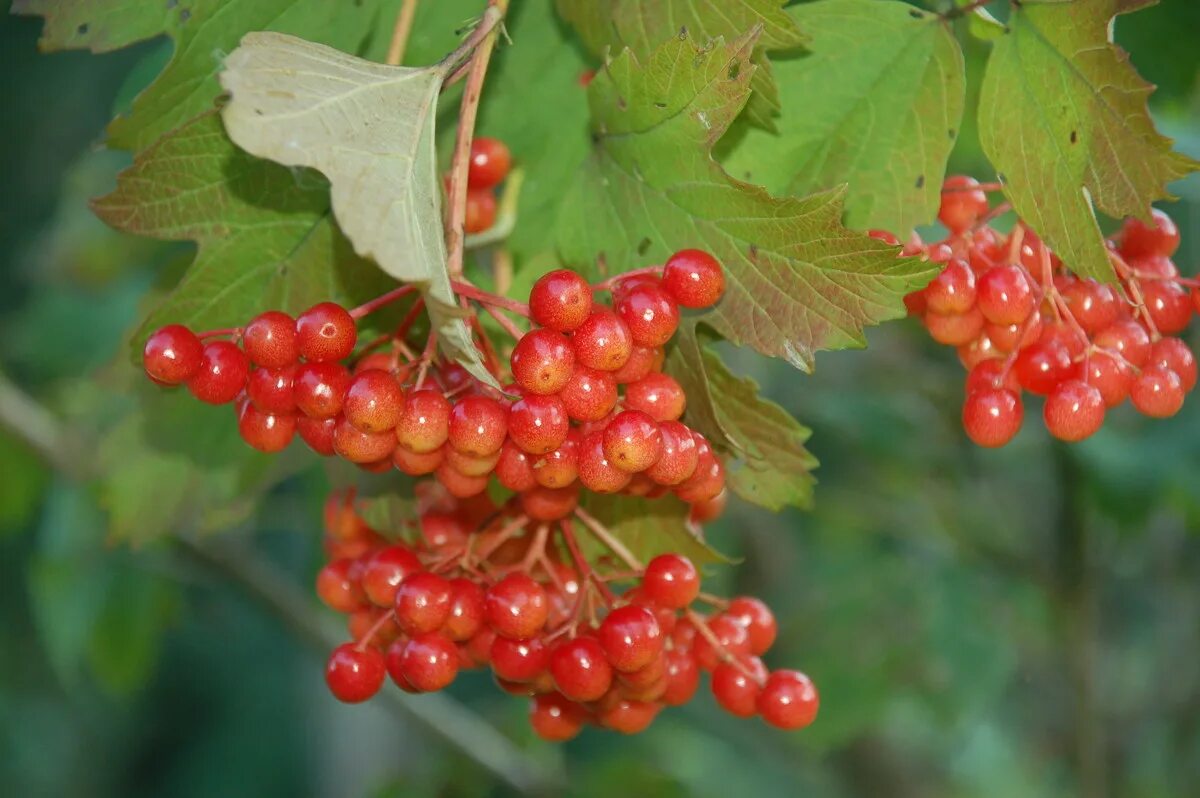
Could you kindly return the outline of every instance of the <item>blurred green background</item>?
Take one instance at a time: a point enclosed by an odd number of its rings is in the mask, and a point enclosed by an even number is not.
[[[822,714],[813,728],[790,736],[723,715],[703,690],[693,705],[664,713],[648,733],[629,739],[591,730],[561,748],[535,742],[523,718],[524,706],[474,674],[454,685],[449,709],[428,696],[345,708],[327,695],[321,676],[324,652],[280,619],[280,602],[311,620],[333,622],[308,590],[319,561],[319,513],[326,477],[298,453],[287,478],[252,507],[216,508],[235,529],[221,537],[224,564],[170,539],[130,546],[108,541],[112,490],[101,491],[87,471],[97,452],[85,441],[65,441],[5,386],[0,393],[6,417],[58,446],[57,469],[0,430],[0,793],[15,796],[479,796],[521,793],[477,761],[485,748],[516,778],[550,786],[567,774],[570,795],[1004,796],[1190,796],[1200,781],[1200,404],[1193,397],[1176,419],[1151,423],[1124,407],[1092,440],[1068,448],[1050,443],[1031,405],[1025,431],[1004,451],[983,451],[966,442],[958,420],[963,374],[952,350],[933,345],[915,323],[897,322],[872,332],[868,351],[822,354],[813,377],[735,352],[730,357],[815,432],[810,447],[821,460],[815,512],[772,515],[737,503],[711,533],[718,548],[747,558],[742,567],[712,573],[716,588],[762,595],[778,612],[782,637],[769,662],[806,669],[822,689]],[[0,17],[5,80],[0,83],[0,372],[56,415],[86,429],[102,429],[117,417],[122,382],[111,373],[149,290],[188,250],[118,235],[91,217],[85,201],[108,190],[126,157],[99,149],[105,123],[156,70],[167,50],[157,41],[105,56],[36,53],[39,20]],[[1169,0],[1118,22],[1117,34],[1143,75],[1160,86],[1152,107],[1163,129],[1188,153],[1200,157],[1200,3]],[[1169,208],[1183,231],[1180,270],[1193,275],[1200,260],[1200,178],[1172,187],[1182,200]],[[955,155],[953,170],[985,173],[969,126]],[[150,468],[127,478],[118,489],[153,500],[156,473]],[[976,86],[985,47],[967,42],[970,73]],[[474,756],[435,730],[473,736]],[[493,727],[516,748],[489,749]],[[122,520],[136,540],[137,515]]]

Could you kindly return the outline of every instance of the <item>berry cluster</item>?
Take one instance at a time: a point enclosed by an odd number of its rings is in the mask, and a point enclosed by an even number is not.
[[[1174,416],[1197,381],[1197,364],[1191,349],[1179,338],[1200,306],[1200,292],[1194,279],[1182,278],[1171,258],[1180,242],[1178,228],[1164,212],[1154,209],[1151,223],[1128,219],[1108,248],[1119,282],[1111,285],[1076,277],[1032,230],[1019,221],[1007,236],[988,225],[1006,206],[990,208],[985,186],[968,177],[954,176],[944,183],[939,218],[951,233],[944,241],[927,245],[914,236],[903,252],[946,265],[927,287],[905,298],[910,313],[919,317],[935,341],[956,347],[968,372],[962,422],[969,437],[980,446],[997,447],[1006,444],[1020,429],[1023,419],[1022,391],[1045,397],[1042,414],[1049,433],[1062,440],[1078,442],[1101,428],[1107,411],[1129,399],[1138,411],[1153,418]],[[871,235],[898,244],[894,236],[877,231]]]
[[[467,177],[467,196],[464,229],[467,234],[480,233],[492,227],[497,213],[496,186],[504,180],[511,168],[511,155],[505,144],[495,138],[480,137],[472,140]]]
[[[631,735],[646,728],[663,707],[687,703],[697,690],[702,670],[711,673],[711,689],[720,706],[740,718],[757,714],[777,728],[798,729],[811,724],[818,710],[817,690],[806,676],[792,669],[769,672],[760,659],[776,638],[776,621],[760,600],[744,596],[728,601],[701,594],[699,572],[686,557],[663,553],[642,566],[587,514],[552,524],[528,518],[515,500],[497,510],[485,496],[459,501],[432,483],[419,498],[424,506],[414,546],[388,542],[355,514],[352,495],[331,496],[326,515],[328,563],[317,576],[317,593],[330,608],[348,615],[351,640],[333,650],[325,672],[329,689],[342,701],[359,703],[375,695],[388,675],[405,692],[430,692],[449,686],[462,670],[489,667],[503,691],[532,698],[529,718],[534,731],[545,740],[570,740],[588,723]],[[625,568],[604,574],[581,556],[576,524],[617,553]],[[707,616],[691,608],[699,600],[718,608]],[[633,583],[622,595],[614,594],[611,583]]]
[[[149,377],[163,385],[185,384],[197,398],[210,403],[236,402],[240,434],[253,447],[271,453],[285,448],[296,433],[315,451],[326,456],[337,455],[372,471],[399,470],[414,477],[433,473],[452,495],[463,498],[483,493],[493,473],[503,486],[519,494],[526,514],[539,521],[558,520],[574,510],[581,487],[599,493],[624,493],[652,497],[671,491],[693,506],[694,520],[701,523],[718,515],[724,505],[724,467],[704,437],[679,421],[687,403],[681,385],[661,371],[663,347],[678,327],[680,307],[705,307],[718,300],[724,288],[723,271],[715,259],[694,249],[672,255],[664,264],[611,280],[613,308],[595,302],[593,287],[574,271],[558,270],[544,275],[532,288],[527,309],[461,284],[462,295],[498,303],[529,316],[535,328],[519,335],[510,355],[511,383],[502,394],[475,380],[460,365],[436,363],[432,351],[401,364],[405,346],[398,338],[392,351],[368,351],[346,366],[357,342],[356,317],[362,313],[324,302],[293,318],[279,311],[266,311],[240,330],[217,331],[242,341],[202,339],[179,324],[164,327],[149,337],[143,357]],[[480,339],[498,377],[502,376],[493,351]]]

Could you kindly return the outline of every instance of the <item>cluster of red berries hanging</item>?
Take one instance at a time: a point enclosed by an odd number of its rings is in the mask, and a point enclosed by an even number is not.
[[[480,233],[492,227],[495,221],[497,212],[496,188],[508,174],[511,166],[511,155],[505,144],[495,138],[480,137],[472,140],[467,177],[467,188],[466,211],[464,219],[464,231],[469,234]]]
[[[529,719],[535,734],[552,741],[570,740],[588,723],[630,735],[645,730],[663,707],[685,704],[696,694],[702,672],[709,672],[712,692],[721,707],[740,718],[757,715],[779,729],[797,729],[809,725],[816,715],[820,698],[807,676],[794,670],[767,671],[760,658],[774,643],[777,623],[768,607],[753,597],[724,600],[701,594],[698,569],[680,554],[662,554],[643,566],[598,522],[582,510],[554,523],[532,519],[515,499],[497,509],[486,496],[458,500],[428,482],[418,498],[423,509],[412,546],[386,541],[354,512],[353,495],[332,495],[326,507],[326,548],[330,560],[317,577],[317,593],[330,608],[347,615],[352,640],[334,649],[325,674],[330,691],[343,702],[361,702],[378,693],[388,675],[401,690],[417,693],[443,690],[465,669],[490,668],[498,685],[510,694],[532,697]],[[616,555],[591,562],[582,555],[576,532],[589,535]],[[691,607],[698,601],[715,608],[708,616]],[[618,582],[634,585],[620,595],[612,590]]]
[[[679,421],[687,403],[681,385],[660,370],[664,346],[677,329],[681,306],[695,308],[713,305],[724,291],[723,269],[711,254],[683,249],[665,263],[611,280],[614,307],[595,302],[593,287],[574,271],[556,269],[536,281],[526,306],[458,284],[461,294],[529,316],[535,327],[518,338],[509,357],[512,383],[501,393],[476,380],[457,364],[437,364],[431,347],[420,357],[405,358],[402,336],[393,339],[394,350],[367,352],[351,368],[339,361],[350,358],[357,343],[356,318],[380,304],[350,310],[324,302],[294,318],[276,310],[260,314],[243,329],[217,332],[241,341],[222,339],[206,342],[185,327],[170,324],[153,334],[145,346],[144,363],[150,378],[164,385],[185,384],[196,397],[210,403],[236,402],[240,434],[251,446],[271,453],[285,448],[297,432],[312,449],[325,456],[336,455],[376,472],[395,468],[414,477],[433,473],[452,495],[464,498],[484,492],[492,475],[505,487],[519,494],[526,513],[539,520],[562,519],[575,507],[581,487],[597,493],[622,493],[654,497],[670,491],[693,506],[693,519],[700,523],[718,515],[724,504],[725,469],[705,438]],[[503,376],[485,336],[478,341],[498,379]]]
[[[1078,442],[1101,428],[1107,411],[1128,400],[1144,415],[1161,418],[1174,415],[1197,382],[1197,363],[1190,349],[1179,337],[1200,305],[1197,280],[1181,277],[1171,258],[1181,241],[1177,227],[1165,213],[1155,208],[1151,224],[1130,218],[1107,245],[1119,282],[1111,285],[1076,277],[1032,230],[1019,221],[1006,236],[988,224],[1005,206],[990,209],[985,187],[970,177],[956,176],[945,181],[939,217],[950,233],[944,241],[927,245],[915,237],[904,249],[906,256],[919,254],[945,267],[929,286],[905,298],[910,313],[920,318],[935,341],[956,347],[968,372],[963,417],[965,431],[976,444],[993,448],[1004,445],[1019,431],[1024,417],[1022,391],[1045,397],[1043,416],[1048,431],[1059,439]],[[875,236],[898,244],[893,235],[875,231]]]

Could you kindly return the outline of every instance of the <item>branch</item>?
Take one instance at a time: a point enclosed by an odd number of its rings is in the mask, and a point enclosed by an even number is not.
[[[402,63],[404,54],[419,0],[405,0],[397,17],[385,61],[387,65],[397,66]]]
[[[93,451],[84,445],[81,438],[68,429],[47,409],[0,372],[0,425],[24,443],[56,471],[75,479],[86,479],[93,470],[90,458],[85,454]]]

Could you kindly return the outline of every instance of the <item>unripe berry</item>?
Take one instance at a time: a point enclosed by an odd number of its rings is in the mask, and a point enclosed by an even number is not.
[[[591,313],[593,298],[592,288],[582,276],[570,270],[560,269],[548,273],[539,278],[531,290],[529,300],[531,319],[543,327],[559,332],[570,332],[579,327]]]
[[[331,302],[323,302],[314,306],[296,318],[295,341],[299,354],[311,362],[339,361],[351,355],[357,340],[357,330],[355,321],[343,307]]]
[[[204,346],[196,335],[184,325],[172,324],[159,329],[148,338],[143,350],[144,366],[147,373],[152,379],[164,384],[175,385],[185,382],[201,369],[204,357]]]
[[[680,306],[691,308],[704,308],[714,305],[723,295],[725,288],[725,276],[720,263],[711,255],[703,251],[692,249],[685,249],[675,253],[665,262],[662,279],[663,286]]]

